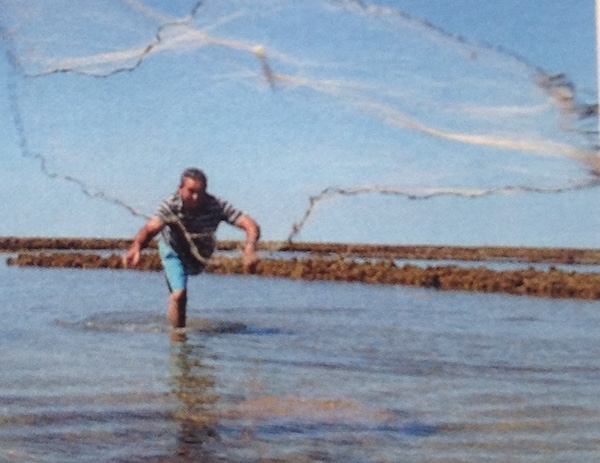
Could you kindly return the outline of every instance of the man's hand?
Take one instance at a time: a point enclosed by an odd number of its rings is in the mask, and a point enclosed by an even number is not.
[[[129,250],[122,260],[124,268],[136,268],[139,263],[141,255],[141,248],[134,243]]]
[[[260,237],[260,228],[254,219],[247,215],[243,215],[237,222],[237,226],[246,231],[246,239],[247,239],[243,255],[243,261],[244,273],[255,273],[259,260],[256,251],[258,241]]]
[[[132,244],[129,250],[122,260],[123,266],[126,268],[135,268],[138,266],[140,259],[142,250],[148,245],[154,236],[155,236],[163,229],[164,225],[160,219],[156,218],[151,218],[139,232],[134,239]]]
[[[244,249],[243,257],[243,261],[244,273],[250,273],[252,274],[256,272],[256,269],[259,262],[260,261],[256,251],[256,244],[252,242],[251,243],[247,243]]]

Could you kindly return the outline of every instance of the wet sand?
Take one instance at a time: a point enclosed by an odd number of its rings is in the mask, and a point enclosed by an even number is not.
[[[263,243],[261,249],[285,253],[290,252],[307,253],[303,258],[262,259],[254,274],[262,276],[314,281],[318,280],[356,282],[374,284],[418,286],[443,290],[471,291],[555,298],[600,299],[600,274],[560,270],[551,266],[548,271],[537,270],[531,267],[523,270],[493,270],[484,266],[484,262],[504,262],[596,265],[600,264],[600,251],[588,249],[420,246],[389,246],[323,243]],[[0,238],[0,249],[6,252],[25,251],[7,260],[8,265],[71,268],[122,269],[121,252],[104,255],[76,251],[103,250],[123,250],[128,248],[130,240],[84,239]],[[205,271],[216,274],[244,274],[241,259],[215,256]],[[447,261],[452,260],[483,262],[481,267],[467,268],[456,265],[437,265],[424,268],[413,265],[396,266],[394,259]],[[150,251],[143,255],[138,271],[161,271],[160,261],[152,246]],[[242,243],[225,241],[218,244],[220,251],[240,250]]]

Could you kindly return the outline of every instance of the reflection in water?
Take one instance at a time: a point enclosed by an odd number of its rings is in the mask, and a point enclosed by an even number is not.
[[[177,440],[177,455],[191,461],[212,461],[217,459],[211,457],[210,444],[220,440],[216,430],[218,419],[215,409],[215,405],[219,398],[214,392],[216,381],[211,373],[212,367],[202,360],[203,346],[191,344],[184,331],[173,331],[172,335],[171,358],[172,373],[171,378],[171,388],[173,393],[178,399],[178,407],[173,413],[173,420],[178,423],[179,429]]]

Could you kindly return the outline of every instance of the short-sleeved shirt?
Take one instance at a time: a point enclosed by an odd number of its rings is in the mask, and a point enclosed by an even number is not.
[[[174,249],[181,259],[185,266],[193,270],[202,265],[194,258],[187,240],[181,227],[182,224],[186,232],[193,242],[200,255],[205,258],[209,258],[215,250],[216,244],[215,233],[219,225],[223,221],[233,225],[237,224],[243,213],[225,201],[207,193],[200,208],[192,213],[183,211],[183,202],[179,194],[175,193],[161,202],[154,216],[162,221],[166,225],[161,232],[161,238]]]

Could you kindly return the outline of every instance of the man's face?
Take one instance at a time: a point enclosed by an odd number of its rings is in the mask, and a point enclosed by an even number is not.
[[[191,178],[185,177],[179,189],[179,193],[183,202],[183,208],[188,211],[195,211],[200,207],[205,197],[206,187],[203,182]]]

